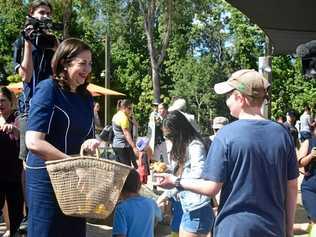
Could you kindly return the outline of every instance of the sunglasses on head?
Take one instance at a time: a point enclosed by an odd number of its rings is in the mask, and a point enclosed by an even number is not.
[[[170,140],[172,140],[173,137],[171,133],[166,133],[165,135],[164,133],[164,138]]]

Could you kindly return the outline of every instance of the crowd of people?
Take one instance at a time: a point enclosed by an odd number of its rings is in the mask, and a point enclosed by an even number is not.
[[[213,119],[211,136],[203,137],[193,115],[186,111],[186,101],[182,98],[175,98],[171,106],[156,100],[153,104],[153,111],[149,117],[148,132],[145,138],[137,139],[138,124],[133,113],[133,103],[128,99],[120,99],[117,103],[117,111],[112,119],[111,128],[113,139],[109,140],[117,162],[133,167],[126,180],[118,203],[114,211],[113,236],[154,236],[154,224],[162,219],[161,207],[167,200],[172,203],[172,236],[188,237],[209,236],[221,237],[292,236],[297,194],[297,179],[299,175],[299,166],[303,168],[304,179],[301,186],[303,205],[310,219],[311,236],[316,236],[316,122],[309,107],[305,106],[304,111],[298,120],[296,111],[286,112],[286,121],[270,121],[262,115],[262,107],[266,99],[270,85],[262,75],[254,70],[243,69],[233,73],[227,81],[215,85],[214,89],[217,94],[224,95],[231,115],[236,120],[230,123],[226,117],[220,116]],[[0,168],[0,208],[7,202],[8,216],[8,232],[3,236],[15,236],[24,217],[27,217],[27,236],[32,237],[51,237],[86,236],[86,219],[64,215],[59,206],[44,161],[66,159],[83,149],[93,153],[102,142],[94,137],[103,127],[98,114],[100,105],[94,101],[87,88],[91,76],[92,64],[92,52],[90,46],[78,38],[68,38],[61,42],[54,38],[53,44],[47,48],[38,47],[37,42],[30,36],[34,30],[33,25],[27,25],[22,34],[14,43],[14,68],[23,80],[23,91],[15,107],[15,97],[7,87],[0,87],[0,142],[2,164]],[[166,164],[161,173],[153,174],[156,178],[155,185],[166,189],[156,202],[139,194],[141,184],[147,183],[151,162],[160,162]],[[47,0],[36,0],[30,3],[29,16],[41,20],[51,17],[53,13],[52,5]]]

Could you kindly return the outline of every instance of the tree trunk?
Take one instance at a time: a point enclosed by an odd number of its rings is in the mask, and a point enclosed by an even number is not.
[[[156,67],[159,65],[152,65],[152,73],[153,89],[154,99],[155,101],[160,103],[160,81],[159,68]]]
[[[173,0],[164,0],[167,2],[166,7],[166,20],[167,18],[166,27],[166,31],[163,36],[161,48],[157,49],[154,44],[154,33],[153,35],[155,24],[155,19],[159,18],[156,16],[158,8],[159,2],[158,0],[153,0],[145,1],[139,0],[139,5],[142,12],[144,16],[144,28],[147,40],[147,44],[150,58],[152,75],[154,100],[160,102],[160,67],[164,59],[166,54],[166,50],[168,46],[171,32],[172,7]]]
[[[70,28],[71,22],[72,4],[72,0],[64,0],[63,6],[64,6],[63,22],[64,26],[63,33],[63,38],[65,39],[70,37]]]

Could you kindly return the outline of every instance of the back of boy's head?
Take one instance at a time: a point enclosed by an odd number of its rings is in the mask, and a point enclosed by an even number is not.
[[[138,173],[135,169],[132,169],[127,177],[124,185],[122,191],[124,193],[138,193],[141,187],[141,183],[139,174]]]

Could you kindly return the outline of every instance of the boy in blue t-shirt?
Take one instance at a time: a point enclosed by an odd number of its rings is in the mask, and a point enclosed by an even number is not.
[[[214,89],[216,93],[226,95],[226,102],[231,114],[238,120],[222,128],[216,136],[208,153],[204,174],[204,179],[183,179],[167,174],[157,174],[158,185],[167,188],[175,187],[179,190],[187,190],[209,196],[214,196],[221,190],[219,209],[213,228],[213,235],[217,237],[262,237],[293,236],[293,226],[296,206],[298,169],[294,143],[288,131],[281,125],[264,118],[262,114],[262,106],[268,94],[269,83],[262,75],[254,70],[243,69],[233,73],[227,81],[215,85]]]
[[[140,177],[137,171],[133,168],[128,176],[122,190],[121,196],[121,200],[118,204],[115,209],[112,236],[118,237],[154,237],[154,228],[155,220],[161,221],[161,212],[154,200],[139,195],[139,191],[141,187]]]

